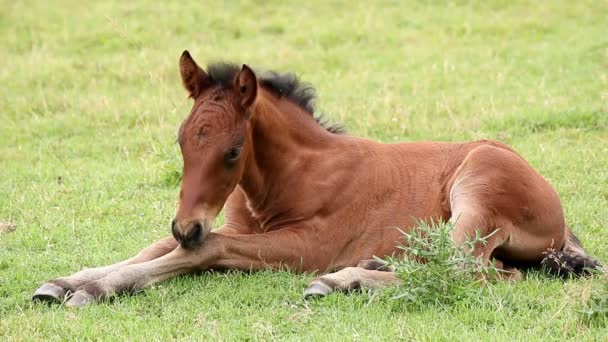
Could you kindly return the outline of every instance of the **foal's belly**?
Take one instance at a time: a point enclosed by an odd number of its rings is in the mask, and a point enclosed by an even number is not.
[[[403,231],[407,232],[418,224],[417,221],[433,219],[435,222],[439,219],[446,221],[450,218],[442,208],[440,203],[421,205],[416,207],[403,210],[399,199],[395,199],[394,204],[389,208],[385,208],[368,213],[364,219],[352,224],[347,228],[342,241],[332,240],[333,245],[343,247],[339,252],[339,256],[335,260],[333,267],[337,269],[350,266],[355,266],[359,261],[376,257],[382,258],[393,255],[400,255],[403,251],[396,247],[403,242]],[[356,218],[360,213],[352,214],[351,218]]]

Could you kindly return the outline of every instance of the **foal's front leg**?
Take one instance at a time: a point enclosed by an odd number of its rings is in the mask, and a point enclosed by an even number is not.
[[[69,276],[49,280],[36,290],[33,296],[34,300],[53,302],[63,302],[66,297],[71,295],[84,285],[90,282],[104,277],[126,266],[153,260],[167,254],[177,248],[178,242],[172,237],[168,237],[160,240],[143,249],[135,256],[125,260],[106,266],[84,269]],[[231,226],[224,226],[215,231],[218,233],[233,234],[237,231],[244,231],[248,233],[245,229],[238,230]]]
[[[317,232],[304,229],[283,229],[263,234],[238,234],[232,235],[210,232],[200,247],[193,249],[185,249],[178,247],[170,253],[162,257],[150,261],[126,266],[100,279],[92,281],[85,285],[73,295],[66,304],[70,306],[79,306],[119,294],[139,290],[150,285],[182,274],[217,268],[227,269],[254,270],[285,267],[300,271],[310,271],[325,270],[330,266],[327,261],[331,259],[333,248],[315,245],[318,240]]]
[[[82,270],[69,276],[53,279],[48,281],[38,288],[33,296],[34,300],[62,302],[65,297],[75,292],[81,287],[90,282],[104,277],[126,266],[152,260],[162,256],[174,250],[177,246],[177,241],[172,237],[167,237],[156,242],[145,248],[135,256],[126,260],[102,267],[90,268]]]

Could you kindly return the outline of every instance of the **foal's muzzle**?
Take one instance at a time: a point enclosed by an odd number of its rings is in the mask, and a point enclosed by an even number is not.
[[[178,241],[182,248],[187,249],[191,249],[200,245],[208,233],[211,229],[211,225],[204,220],[197,219],[182,223],[179,220],[173,219],[171,229],[174,238]]]

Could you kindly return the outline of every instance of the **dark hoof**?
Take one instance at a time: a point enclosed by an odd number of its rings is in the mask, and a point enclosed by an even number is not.
[[[41,287],[37,289],[32,298],[35,301],[47,302],[51,303],[54,302],[61,303],[63,302],[68,291],[61,287],[57,285],[50,283],[44,283]]]
[[[312,299],[321,298],[326,296],[332,292],[332,289],[328,286],[320,282],[315,281],[308,286],[309,287],[305,289],[304,294],[304,298],[307,300]]]
[[[95,298],[91,295],[84,291],[80,290],[76,292],[75,292],[65,304],[66,306],[71,307],[82,307],[91,303],[95,303]]]

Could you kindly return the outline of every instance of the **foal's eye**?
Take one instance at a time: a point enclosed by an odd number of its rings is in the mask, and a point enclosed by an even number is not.
[[[225,156],[225,160],[229,162],[234,162],[238,160],[241,154],[242,148],[241,146],[232,148],[226,152]]]

